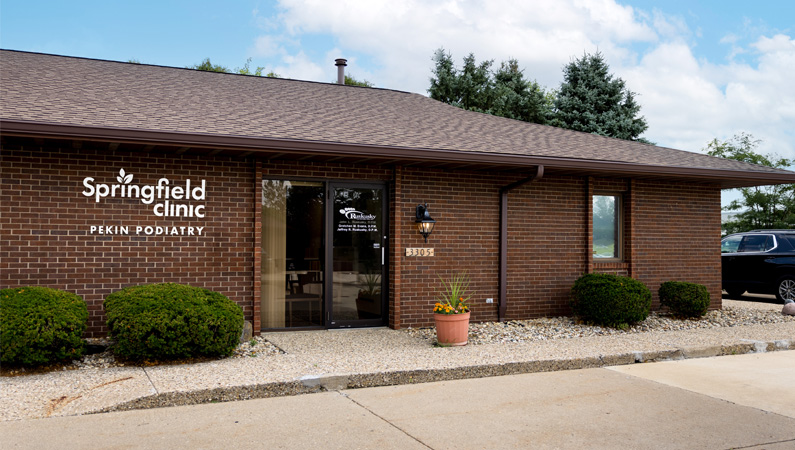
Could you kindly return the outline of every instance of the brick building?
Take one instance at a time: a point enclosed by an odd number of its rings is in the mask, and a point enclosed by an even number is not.
[[[389,90],[208,72],[0,50],[0,241],[0,287],[40,285],[76,292],[89,304],[91,334],[104,334],[103,298],[126,285],[175,281],[219,291],[238,303],[256,329],[325,328],[388,325],[395,328],[429,325],[438,277],[465,270],[473,280],[473,321],[492,321],[569,314],[569,290],[575,279],[587,272],[609,272],[637,277],[654,292],[664,280],[692,281],[709,287],[713,308],[720,308],[720,188],[795,182],[795,173],[671,149],[586,134],[460,110],[416,94]],[[426,243],[416,226],[417,205],[426,205],[436,224]]]

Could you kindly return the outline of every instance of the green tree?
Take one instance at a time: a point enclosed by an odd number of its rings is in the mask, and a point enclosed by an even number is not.
[[[439,101],[456,106],[459,100],[458,89],[458,80],[457,71],[451,55],[440,48],[435,51],[432,59],[435,65],[433,72],[433,76],[430,80],[431,84],[428,90],[430,97]]]
[[[754,229],[795,229],[795,184],[739,188],[742,199],[732,201],[724,210],[729,211],[742,211],[731,220],[722,225],[723,230],[729,233],[748,231]],[[790,160],[773,155],[757,154],[756,149],[761,141],[754,139],[752,135],[745,133],[740,133],[723,142],[713,139],[705,149],[708,155],[776,168],[789,168],[795,161]]]
[[[648,128],[645,118],[639,115],[640,106],[635,99],[636,94],[626,88],[625,82],[609,73],[609,68],[601,52],[594,54],[584,54],[582,58],[576,59],[564,67],[564,78],[554,104],[554,118],[551,124],[559,127],[622,139],[649,142],[639,136]]]
[[[516,59],[511,59],[506,62],[502,62],[499,70],[494,73],[494,98],[489,112],[495,115],[530,122],[543,124],[547,122],[551,109],[552,101],[537,82],[525,79]]]
[[[220,65],[216,65],[212,64],[209,57],[204,59],[201,63],[189,67],[189,68],[197,70],[214,72],[223,73],[232,73],[229,69],[225,67]]]
[[[257,67],[253,71],[250,69],[250,65],[252,58],[248,58],[246,62],[242,68],[239,67],[232,70],[224,66],[212,64],[210,58],[206,58],[199,64],[187,68],[198,70],[222,73],[234,73],[246,75],[263,76],[263,72],[266,68],[262,67]],[[272,71],[264,75],[265,77],[280,78],[280,76]]]
[[[463,59],[463,66],[459,69],[455,66],[451,54],[440,48],[433,54],[434,67],[428,91],[431,98],[441,101],[460,108],[530,122],[545,123],[550,114],[551,102],[547,93],[534,81],[526,80],[517,60],[513,59],[501,63],[500,69],[492,71],[493,60],[488,60],[478,63],[472,53]]]
[[[359,80],[351,75],[344,75],[344,84],[352,86],[371,87],[375,87],[375,85],[367,80]],[[335,79],[332,83],[336,83]]]
[[[458,73],[457,87],[458,89],[458,102],[454,105],[467,110],[482,112],[490,110],[494,95],[494,84],[490,70],[493,60],[482,61],[479,65],[476,61],[473,52],[463,59],[464,64],[462,68]]]

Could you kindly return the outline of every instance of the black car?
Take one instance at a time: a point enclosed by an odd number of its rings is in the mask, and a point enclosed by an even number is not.
[[[745,292],[765,294],[775,294],[780,302],[795,301],[795,230],[753,230],[753,231],[728,235],[721,240],[722,266],[722,285],[730,297],[737,297]]]

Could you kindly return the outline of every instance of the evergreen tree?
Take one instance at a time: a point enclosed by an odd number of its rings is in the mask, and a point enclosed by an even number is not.
[[[644,116],[638,116],[641,107],[635,100],[635,94],[627,89],[623,80],[609,73],[609,68],[600,52],[592,55],[588,54],[567,64],[564,69],[564,78],[554,104],[555,116],[552,125],[575,130],[628,140],[639,140],[648,142],[639,137],[648,127]]]
[[[491,77],[490,68],[494,60],[488,60],[477,64],[473,53],[470,53],[464,60],[463,68],[458,72],[457,86],[459,99],[454,105],[467,110],[471,110],[481,112],[485,112],[489,110],[494,97],[494,84]]]
[[[743,199],[733,201],[723,210],[730,211],[743,210],[734,219],[722,225],[723,230],[729,233],[748,231],[754,229],[795,229],[795,184],[786,185],[758,186],[739,189]],[[754,140],[752,135],[741,133],[724,142],[713,139],[705,149],[708,155],[776,168],[787,168],[792,165],[794,161],[772,155],[764,155],[756,153],[755,149],[759,144],[760,140]]]
[[[428,91],[431,98],[449,104],[457,106],[459,101],[458,88],[458,75],[451,54],[445,52],[440,48],[435,51],[432,58],[434,62],[433,77],[430,78],[431,85]]]
[[[494,99],[491,107],[488,112],[495,115],[530,122],[544,124],[548,119],[551,104],[548,100],[543,89],[534,81],[529,81],[525,79],[516,59],[511,59],[507,62],[502,62],[499,70],[494,73]]]
[[[535,81],[529,81],[525,79],[517,60],[513,59],[502,63],[497,71],[492,71],[493,59],[478,63],[472,53],[465,57],[461,69],[456,68],[451,55],[439,48],[433,55],[434,66],[429,93],[430,97],[463,109],[481,112],[536,123],[545,123],[550,114],[551,104],[549,97]]]

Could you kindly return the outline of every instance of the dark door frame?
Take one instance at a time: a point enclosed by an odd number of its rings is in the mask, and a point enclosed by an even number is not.
[[[328,329],[383,326],[387,324],[389,315],[388,300],[389,284],[388,280],[389,252],[388,244],[389,240],[389,220],[388,199],[389,191],[387,182],[375,181],[356,181],[326,180],[326,210],[324,238],[325,242],[325,247],[324,300],[324,327]],[[333,306],[333,285],[334,259],[333,244],[334,222],[334,191],[340,188],[354,189],[358,188],[369,189],[381,189],[382,193],[381,199],[381,228],[380,233],[382,257],[381,262],[381,319],[332,320]]]

